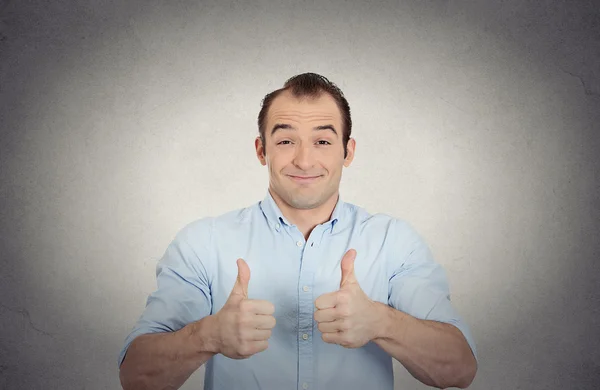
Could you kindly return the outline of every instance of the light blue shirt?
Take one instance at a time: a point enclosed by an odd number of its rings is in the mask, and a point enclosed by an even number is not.
[[[432,254],[420,236],[405,221],[382,214],[371,215],[363,208],[338,200],[330,220],[315,227],[306,241],[298,228],[286,220],[268,190],[265,199],[249,207],[236,210],[217,217],[200,219],[187,225],[178,232],[157,265],[157,290],[149,296],[145,310],[126,339],[118,361],[120,365],[131,342],[140,334],[177,331],[188,324],[219,311],[227,300],[237,277],[236,259],[243,258],[252,270],[247,292],[249,299],[268,300],[274,304],[276,323],[267,349],[246,359],[236,360],[217,354],[206,363],[205,390],[259,389],[332,390],[373,389],[393,390],[392,358],[372,341],[360,348],[352,349],[324,342],[314,319],[315,301],[320,295],[339,290],[341,278],[341,259],[348,249],[356,249],[355,274],[360,286],[370,298],[421,319],[433,320],[452,324],[461,331],[475,354],[475,345],[469,329],[451,305],[448,282],[443,268],[433,260]]]

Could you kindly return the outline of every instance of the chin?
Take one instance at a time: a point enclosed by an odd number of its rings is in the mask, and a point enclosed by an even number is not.
[[[322,205],[328,198],[327,196],[313,196],[311,197],[295,196],[292,192],[288,203],[295,208],[300,209],[313,209]]]

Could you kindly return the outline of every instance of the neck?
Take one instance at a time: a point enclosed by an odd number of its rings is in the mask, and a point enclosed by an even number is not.
[[[325,222],[329,221],[337,203],[339,195],[339,191],[337,191],[321,205],[312,209],[298,209],[290,206],[273,191],[269,187],[269,191],[272,197],[286,219],[293,224],[297,226],[307,240],[314,227]]]

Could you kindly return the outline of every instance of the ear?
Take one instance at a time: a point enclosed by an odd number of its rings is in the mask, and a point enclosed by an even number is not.
[[[356,142],[355,142],[354,138],[350,138],[347,145],[347,154],[345,159],[344,160],[344,166],[347,167],[350,165],[354,158],[356,146]]]
[[[257,158],[258,158],[261,164],[261,165],[265,166],[266,164],[265,153],[265,149],[261,139],[259,135],[255,140],[255,146]]]

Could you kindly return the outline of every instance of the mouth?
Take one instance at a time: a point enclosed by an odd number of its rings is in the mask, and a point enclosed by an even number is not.
[[[299,176],[287,175],[290,179],[298,183],[306,184],[314,182],[318,180],[321,176],[322,175],[316,176]]]

